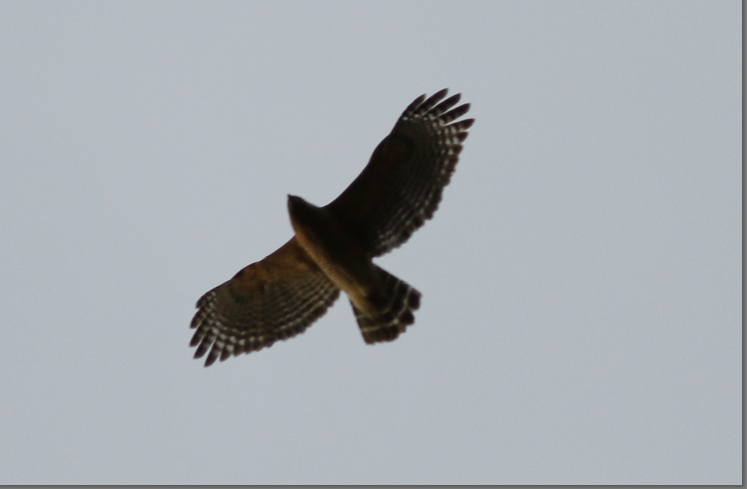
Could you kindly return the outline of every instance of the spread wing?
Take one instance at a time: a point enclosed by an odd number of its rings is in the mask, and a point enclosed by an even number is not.
[[[340,219],[346,228],[363,246],[372,257],[382,255],[402,244],[433,215],[441,199],[443,189],[449,182],[473,119],[454,121],[469,111],[469,103],[454,108],[462,95],[457,94],[442,101],[447,92],[446,88],[426,99],[423,94],[408,106],[395,125],[392,131],[378,146],[363,171],[341,195],[326,207]]]
[[[191,328],[197,328],[189,346],[197,346],[194,358],[199,358],[209,352],[204,366],[209,366],[218,359],[222,361],[231,356],[258,350],[271,345],[277,340],[286,339],[301,333],[311,324],[325,313],[338,297],[340,291],[324,274],[299,245],[294,237],[266,258],[242,269],[230,280],[204,294],[197,303],[198,310],[191,323]]]

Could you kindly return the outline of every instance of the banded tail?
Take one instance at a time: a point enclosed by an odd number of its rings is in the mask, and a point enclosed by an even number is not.
[[[381,303],[375,307],[373,312],[366,313],[360,310],[351,302],[352,307],[366,344],[395,340],[407,327],[415,322],[413,312],[419,308],[421,294],[411,286],[380,268],[374,265],[381,275],[385,291]]]

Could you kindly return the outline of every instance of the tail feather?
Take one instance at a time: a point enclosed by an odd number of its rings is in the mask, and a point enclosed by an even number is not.
[[[395,277],[382,269],[377,267],[380,273],[384,287],[383,301],[371,312],[365,313],[359,309],[351,302],[357,321],[366,343],[370,344],[394,340],[410,325],[414,323],[413,311],[419,309],[421,293],[403,281]]]

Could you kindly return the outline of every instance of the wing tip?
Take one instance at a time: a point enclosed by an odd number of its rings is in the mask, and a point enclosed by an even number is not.
[[[419,96],[408,106],[400,117],[400,121],[404,121],[423,118],[437,119],[446,125],[465,114],[469,111],[471,104],[467,103],[454,107],[461,99],[463,93],[459,92],[443,100],[448,93],[449,88],[444,88],[427,97],[425,94]]]

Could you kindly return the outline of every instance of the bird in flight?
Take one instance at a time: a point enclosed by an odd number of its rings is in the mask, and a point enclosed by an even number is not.
[[[369,344],[395,340],[414,320],[413,311],[418,309],[421,295],[416,289],[374,264],[372,260],[401,245],[433,215],[441,199],[443,189],[449,182],[473,119],[456,120],[469,111],[469,104],[454,106],[459,102],[461,93],[446,98],[447,88],[428,97],[421,95],[406,108],[391,132],[376,148],[367,166],[341,195],[324,207],[318,207],[297,196],[288,195],[288,210],[295,235],[269,256],[242,269],[234,277],[204,294],[196,304],[198,310],[191,323],[194,333],[190,345],[196,347],[195,358],[206,356],[205,367],[231,356],[259,350],[300,333],[325,313],[338,297],[341,290],[347,294],[365,342]]]

